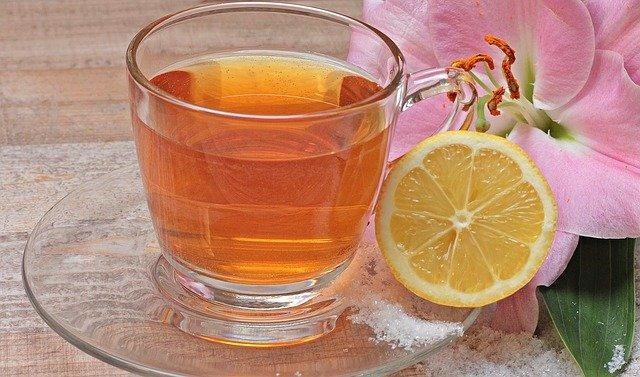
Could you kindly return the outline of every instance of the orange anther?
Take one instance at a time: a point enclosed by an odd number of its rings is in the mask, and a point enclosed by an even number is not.
[[[484,54],[476,54],[467,58],[454,60],[451,65],[453,67],[462,69],[466,71],[469,71],[473,69],[477,63],[482,62],[486,62],[491,70],[495,69],[494,68],[494,64],[493,60],[490,55]]]
[[[459,68],[463,69],[464,67],[464,63],[462,59],[456,59],[451,63],[451,67],[455,68]]]
[[[502,63],[502,70],[508,85],[509,92],[512,99],[516,99],[520,98],[519,85],[513,74],[511,70],[511,66],[506,59]]]
[[[502,63],[502,68],[503,74],[507,82],[511,98],[516,99],[520,98],[519,85],[513,74],[511,68],[516,59],[515,55],[515,51],[511,48],[507,42],[500,38],[490,34],[486,34],[484,39],[488,44],[493,45],[501,49],[506,56],[505,57]]]
[[[510,65],[515,62],[515,51],[511,48],[507,42],[500,38],[490,34],[486,34],[484,39],[488,44],[493,45],[501,49],[506,56],[509,60]]]
[[[504,93],[505,95],[505,90],[502,86],[492,92],[492,96],[491,98],[487,103],[487,107],[491,115],[496,116],[500,115],[502,113],[498,110],[498,106],[502,101]]]

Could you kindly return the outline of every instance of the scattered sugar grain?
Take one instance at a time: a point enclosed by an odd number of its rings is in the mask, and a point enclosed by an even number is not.
[[[358,312],[350,316],[350,320],[355,323],[364,324],[370,327],[375,335],[375,342],[381,341],[390,343],[392,348],[399,347],[408,350],[412,350],[416,347],[434,343],[443,339],[450,335],[455,334],[459,336],[463,334],[463,326],[459,323],[454,323],[439,321],[430,321],[410,315],[403,308],[398,305],[383,301],[375,301],[370,305],[360,307]]]
[[[441,377],[526,377],[534,376],[557,377],[580,377],[580,372],[571,360],[569,353],[563,350],[557,351],[541,340],[526,334],[507,334],[487,328],[481,327],[466,332],[464,338],[427,359],[421,368],[421,374],[426,376]]]
[[[603,366],[608,369],[609,373],[613,373],[621,369],[625,363],[625,350],[623,345],[615,345],[613,350],[612,359]]]
[[[415,314],[415,310],[405,298],[412,296],[406,289],[398,284],[384,263],[380,260],[379,251],[375,248],[366,248],[360,250],[359,260],[353,262],[361,265],[360,274],[354,281],[351,299],[357,309],[355,313],[349,316],[349,320],[354,323],[366,325],[371,328],[373,334],[372,341],[389,343],[391,348],[402,348],[410,351],[417,347],[435,343],[446,338],[451,335],[462,335],[463,329],[462,323],[425,319]],[[399,297],[405,297],[404,305],[398,302]]]

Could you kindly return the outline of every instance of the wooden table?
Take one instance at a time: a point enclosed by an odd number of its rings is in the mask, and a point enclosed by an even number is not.
[[[68,192],[82,184],[134,160],[130,129],[124,63],[124,51],[133,34],[143,25],[159,16],[198,3],[194,1],[66,0],[2,0],[0,4],[0,376],[116,376],[128,374],[80,352],[48,328],[31,307],[23,291],[20,274],[22,252],[30,231],[43,213]],[[359,16],[362,0],[296,0],[300,3],[311,4]],[[424,371],[413,368],[400,374],[404,376],[425,375]]]

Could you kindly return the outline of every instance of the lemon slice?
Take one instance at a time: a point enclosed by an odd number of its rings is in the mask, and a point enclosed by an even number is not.
[[[557,217],[556,204],[550,188],[541,172],[520,147],[501,137],[469,131],[444,132],[422,142],[396,163],[383,184],[376,216],[376,235],[380,248],[394,275],[403,285],[420,297],[442,305],[465,307],[479,307],[511,295],[531,280],[544,261],[554,239]]]

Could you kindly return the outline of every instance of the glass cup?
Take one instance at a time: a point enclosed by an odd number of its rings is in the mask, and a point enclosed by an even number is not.
[[[388,37],[371,26],[347,16],[306,6],[274,3],[238,2],[195,7],[157,20],[137,33],[127,51],[132,121],[140,168],[150,212],[163,257],[156,268],[156,280],[164,292],[183,304],[190,320],[183,330],[213,339],[240,344],[261,345],[288,344],[310,339],[332,329],[341,305],[318,305],[317,299],[348,265],[358,247],[374,207],[378,191],[388,165],[388,153],[397,114],[421,100],[442,93],[458,93],[442,130],[470,121],[475,91],[463,72],[449,67],[406,74],[402,53]],[[152,83],[152,78],[189,62],[205,61],[235,54],[258,55],[266,53],[301,56],[313,60],[342,63],[380,86],[376,93],[333,109],[291,114],[254,114],[226,111],[198,104]],[[367,62],[349,62],[349,42],[356,38],[376,51]]]

